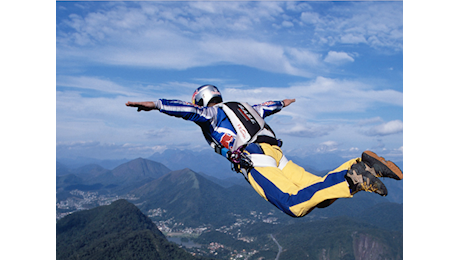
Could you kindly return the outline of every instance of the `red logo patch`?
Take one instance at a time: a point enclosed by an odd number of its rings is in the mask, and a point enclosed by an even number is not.
[[[230,144],[233,140],[233,136],[232,136],[228,134],[225,134],[221,137],[220,142],[225,148],[230,149]]]

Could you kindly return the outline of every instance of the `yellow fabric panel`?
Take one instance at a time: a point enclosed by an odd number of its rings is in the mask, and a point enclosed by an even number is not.
[[[361,158],[356,158],[352,159],[344,163],[340,166],[334,170],[329,173],[335,172],[339,172],[343,170],[349,170],[354,163],[357,162],[361,162]]]
[[[290,160],[282,171],[283,175],[287,178],[294,184],[297,186],[297,189],[302,189],[313,184],[324,180],[324,178],[310,173]],[[297,192],[293,193],[296,194]]]

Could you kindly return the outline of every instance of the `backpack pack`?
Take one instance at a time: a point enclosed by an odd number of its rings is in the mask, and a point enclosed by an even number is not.
[[[274,133],[264,120],[255,110],[252,106],[247,103],[233,102],[226,102],[215,105],[222,109],[229,119],[237,134],[234,144],[230,151],[233,152],[243,146],[262,138],[268,138],[276,142],[276,137]],[[213,139],[210,135],[203,132],[206,138],[210,143],[211,147],[214,148],[215,152],[224,155],[222,153],[222,149],[228,150],[217,141]]]

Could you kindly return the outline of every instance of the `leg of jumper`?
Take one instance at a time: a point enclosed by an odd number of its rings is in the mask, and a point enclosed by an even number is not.
[[[319,204],[324,201],[342,198],[352,197],[347,183],[344,177],[350,167],[357,159],[353,159],[323,177],[320,177],[307,172],[301,167],[290,161],[281,169],[277,167],[255,167],[248,175],[248,181],[257,192],[268,201],[290,216],[297,217],[301,217],[307,214]],[[279,147],[266,144],[260,144],[264,154],[269,156],[275,159],[278,166],[283,155]]]

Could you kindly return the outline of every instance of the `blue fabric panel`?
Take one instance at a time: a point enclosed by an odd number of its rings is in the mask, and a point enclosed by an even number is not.
[[[251,154],[264,154],[263,150],[262,149],[259,144],[253,143],[249,143],[251,144],[248,144],[246,148],[244,149]]]

